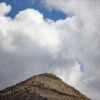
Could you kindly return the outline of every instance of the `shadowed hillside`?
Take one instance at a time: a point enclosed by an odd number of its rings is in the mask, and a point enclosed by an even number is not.
[[[85,96],[75,89],[62,81],[62,80],[55,75],[47,73],[43,74],[41,74],[33,77],[14,86],[8,88],[0,92],[0,100],[91,100]]]

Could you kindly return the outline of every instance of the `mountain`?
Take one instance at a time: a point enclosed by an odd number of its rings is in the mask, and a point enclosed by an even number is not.
[[[29,79],[17,84],[13,86],[3,90],[4,91],[0,91],[0,100],[90,100],[89,98],[79,92],[79,91],[65,83],[58,77],[55,75],[47,73],[43,73],[45,74],[39,74],[41,75],[34,76]]]

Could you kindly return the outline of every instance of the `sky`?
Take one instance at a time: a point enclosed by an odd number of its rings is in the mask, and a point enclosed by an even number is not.
[[[99,100],[100,96],[100,39],[100,4],[100,0],[0,0],[0,90],[13,85],[26,79],[34,75],[42,73],[51,73],[55,74],[61,78],[66,82],[79,90],[86,95],[94,100]]]

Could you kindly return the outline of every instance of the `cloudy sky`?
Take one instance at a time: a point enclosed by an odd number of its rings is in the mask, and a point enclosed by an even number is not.
[[[73,86],[94,100],[99,100],[100,96],[100,32],[100,0],[0,0],[0,90],[1,90],[9,86],[13,85],[26,79],[34,75],[47,72],[56,74],[69,84]]]

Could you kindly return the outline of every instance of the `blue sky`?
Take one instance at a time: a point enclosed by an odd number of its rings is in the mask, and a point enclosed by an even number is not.
[[[7,5],[11,5],[12,9],[11,12],[6,16],[11,16],[9,17],[14,18],[16,14],[20,11],[24,10],[28,8],[33,8],[37,10],[44,15],[44,18],[48,18],[53,20],[56,21],[60,19],[65,19],[66,17],[66,15],[62,12],[55,9],[51,10],[53,11],[48,11],[43,5],[40,1],[42,0],[0,0],[0,4],[2,2],[6,2]]]

